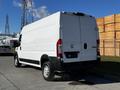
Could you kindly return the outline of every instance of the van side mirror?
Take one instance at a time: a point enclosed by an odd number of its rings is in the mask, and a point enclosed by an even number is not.
[[[20,46],[20,42],[17,40],[16,39],[13,43],[13,47],[15,48]]]
[[[22,37],[22,33],[21,35],[20,33],[19,42],[21,42]]]
[[[19,39],[20,40],[17,40],[13,41],[13,47],[15,48],[20,46],[21,42],[22,34],[20,34]]]

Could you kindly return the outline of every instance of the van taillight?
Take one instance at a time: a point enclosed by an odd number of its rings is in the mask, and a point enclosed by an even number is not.
[[[59,59],[63,57],[62,54],[62,39],[59,39],[57,42],[56,48],[57,46],[57,56]]]
[[[97,55],[100,56],[100,49],[99,48],[100,40],[98,38],[97,43]]]

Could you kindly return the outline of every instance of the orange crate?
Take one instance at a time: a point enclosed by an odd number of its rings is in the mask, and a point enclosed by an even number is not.
[[[112,40],[104,40],[104,47],[106,48],[110,47],[108,48],[114,48],[114,41]]]
[[[115,29],[115,24],[113,23],[109,23],[111,24],[105,24],[105,32],[110,31],[114,31]]]
[[[96,21],[97,21],[97,25],[103,25],[104,23],[104,18],[97,18]]]
[[[103,49],[104,48],[100,48],[100,55],[103,55],[104,54]]]
[[[115,49],[113,48],[107,48],[103,49],[105,50],[105,55],[108,56],[114,56],[115,54]]]
[[[104,47],[103,46],[103,40],[100,39],[100,48]]]
[[[115,14],[115,22],[120,22],[120,14]]]
[[[116,32],[116,39],[119,40],[120,40],[120,32]]]
[[[101,39],[105,39],[106,38],[105,33],[99,33],[99,38]]]
[[[120,56],[120,49],[116,48],[116,56]]]
[[[104,19],[104,24],[107,24],[115,22],[115,15],[111,15],[109,16],[105,16]]]
[[[115,32],[105,32],[105,39],[110,40],[116,39],[115,38]]]
[[[120,31],[120,23],[115,23],[115,29],[116,31]]]
[[[104,32],[104,25],[98,25],[99,32]]]

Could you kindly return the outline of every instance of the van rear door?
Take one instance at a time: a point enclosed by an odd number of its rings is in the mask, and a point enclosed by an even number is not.
[[[97,38],[98,40],[97,32],[97,28],[95,18],[88,16],[84,17],[86,16],[84,16],[80,18],[81,34],[80,33],[81,37],[81,43],[82,41],[81,45],[82,43],[81,47],[81,51],[80,56],[82,61],[96,60],[97,58],[96,59],[97,55]]]
[[[80,56],[81,46],[80,42],[81,44],[80,29],[80,20],[78,16],[66,14],[62,14],[61,19],[61,32],[60,36],[61,35],[60,37],[62,38],[62,46],[63,58],[64,62],[73,62],[80,61],[81,57]]]
[[[61,21],[61,35],[60,33],[62,40],[62,45],[63,61],[66,62],[78,62],[83,61],[96,60],[96,47],[97,49],[96,40],[96,33],[97,31],[95,29],[95,25],[96,25],[95,21],[93,17],[85,16],[81,16],[70,14],[62,14]]]

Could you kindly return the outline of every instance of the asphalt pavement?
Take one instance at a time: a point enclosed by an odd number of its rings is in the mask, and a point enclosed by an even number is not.
[[[62,78],[57,76],[55,80],[53,81],[46,81],[43,79],[41,70],[38,68],[33,67],[29,66],[24,66],[20,68],[18,68],[14,67],[13,61],[13,57],[9,56],[10,57],[4,56],[5,57],[0,57],[0,90],[120,90],[120,82],[118,82],[105,78],[91,74],[87,74],[83,76],[79,75],[77,75],[81,78],[77,79],[69,78],[68,80],[67,74],[65,78]]]

